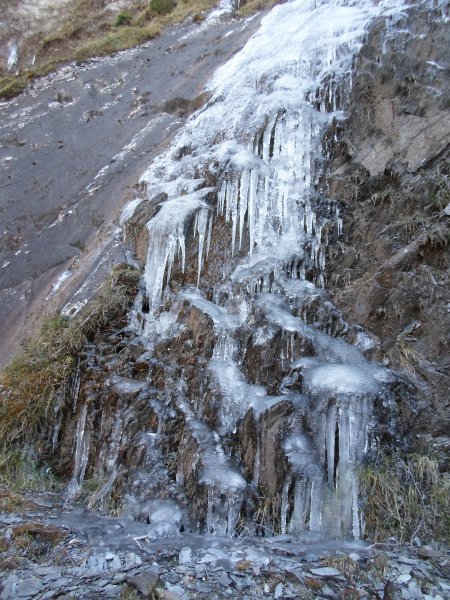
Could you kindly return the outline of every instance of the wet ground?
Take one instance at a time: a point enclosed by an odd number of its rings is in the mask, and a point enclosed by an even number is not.
[[[194,100],[217,67],[228,59],[246,40],[260,22],[258,17],[246,21],[223,19],[209,26],[189,25],[174,27],[140,48],[123,52],[111,57],[68,66],[53,75],[36,82],[21,96],[0,106],[0,232],[0,321],[3,335],[0,344],[0,365],[5,363],[17,350],[21,341],[35,332],[43,313],[53,311],[84,280],[85,274],[102,263],[104,246],[114,247],[114,260],[123,260],[123,251],[110,239],[122,205],[136,194],[135,185],[146,166],[167,144],[192,108],[185,100]],[[52,286],[62,274],[64,281],[55,295]],[[71,269],[71,278],[65,275]]]

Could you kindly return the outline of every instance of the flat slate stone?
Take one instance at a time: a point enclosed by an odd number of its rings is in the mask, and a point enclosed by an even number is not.
[[[317,576],[322,577],[332,577],[339,576],[342,574],[338,570],[332,567],[321,567],[319,568],[313,568],[309,569],[311,573]]]
[[[15,591],[16,598],[30,598],[42,591],[44,587],[44,583],[39,579],[34,577],[32,578],[26,579],[19,583]]]

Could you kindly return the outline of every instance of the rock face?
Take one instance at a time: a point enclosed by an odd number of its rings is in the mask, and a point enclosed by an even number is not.
[[[375,300],[372,288],[349,309],[334,291],[345,312],[332,303],[325,289],[327,280],[339,285],[342,218],[339,205],[328,196],[342,197],[354,175],[396,186],[414,167],[401,171],[392,157],[402,153],[401,160],[418,160],[418,151],[390,145],[386,137],[386,115],[380,99],[399,90],[377,55],[410,43],[419,57],[426,52],[419,47],[422,12],[410,8],[407,17],[394,11],[388,18],[369,3],[338,4],[339,24],[330,26],[328,5],[317,10],[301,1],[275,10],[248,45],[217,73],[209,87],[207,105],[189,119],[168,150],[156,159],[141,179],[140,197],[128,205],[123,214],[124,238],[133,244],[138,259],[146,262],[142,284],[127,327],[86,349],[70,411],[63,408],[54,440],[56,452],[63,456],[72,442],[74,450],[69,494],[78,495],[86,478],[98,482],[89,505],[107,507],[119,502],[123,511],[149,523],[151,537],[173,536],[179,529],[233,536],[237,529],[256,534],[312,532],[333,537],[361,535],[358,477],[363,462],[384,440],[395,441],[406,412],[418,413],[412,385],[403,377],[373,359],[387,358],[380,354],[378,338],[365,332],[364,307]],[[285,38],[287,30],[301,45],[288,45],[275,67],[261,51],[270,36]],[[375,133],[367,129],[365,118],[377,129],[377,138],[390,155],[388,172],[379,175],[380,152],[372,159],[365,149]],[[394,267],[403,264],[405,252],[387,258],[380,285],[385,285]],[[442,15],[428,11],[427,27],[444,37]],[[406,342],[420,325],[401,322]],[[349,96],[351,64],[358,50],[358,67]],[[235,115],[228,131],[223,128],[223,114]],[[430,107],[432,122],[436,111],[445,111],[440,100]],[[327,42],[317,49],[317,32],[322,30]],[[362,45],[362,32],[372,24],[366,45]],[[371,68],[387,88],[378,88]],[[365,82],[369,76],[375,82],[372,94]],[[342,111],[350,106],[349,120],[342,121]],[[332,157],[328,174],[321,166]],[[402,52],[405,73],[411,67]],[[351,260],[361,260],[356,246]],[[367,93],[367,107],[359,98]],[[420,88],[430,89],[429,79]]]
[[[147,525],[147,539],[175,538],[185,531],[223,536],[291,534],[297,536],[360,537],[364,526],[359,504],[360,469],[385,441],[407,447],[410,422],[419,431],[447,381],[441,336],[448,302],[445,297],[448,175],[444,141],[448,118],[445,81],[436,75],[445,70],[446,18],[441,8],[405,6],[399,0],[388,8],[365,1],[315,4],[300,0],[273,10],[247,45],[217,72],[207,90],[205,106],[189,118],[166,151],[157,157],[142,177],[136,198],[126,206],[121,219],[125,240],[134,246],[133,264],[144,262],[141,286],[126,324],[114,331],[103,332],[82,354],[69,402],[59,408],[47,453],[58,456],[60,473],[69,479],[69,498],[84,498],[91,507],[128,515]],[[328,578],[339,574],[332,565],[317,565],[313,575]],[[425,381],[410,382],[415,366]],[[285,51],[274,57],[272,49],[279,41]],[[443,123],[437,136],[433,131],[439,118]],[[428,41],[433,36],[443,55]],[[404,212],[413,205],[420,213]],[[429,434],[445,433],[437,426]]]
[[[449,220],[446,209],[450,201],[449,154],[450,111],[448,98],[450,65],[447,50],[449,39],[448,23],[440,19],[441,7],[430,11],[428,6],[410,10],[400,26],[401,32],[388,43],[383,38],[384,23],[374,26],[357,60],[348,118],[339,128],[339,143],[335,146],[329,181],[330,194],[338,198],[342,207],[344,237],[329,249],[328,273],[332,297],[347,319],[362,326],[373,334],[376,343],[371,355],[388,365],[406,372],[419,390],[413,405],[405,408],[404,418],[410,432],[419,433],[422,440],[429,441],[431,434],[443,461],[448,463],[449,442],[448,437],[449,339],[450,324],[449,301]]]
[[[258,18],[245,24],[225,19],[201,30],[191,23],[164,31],[159,38],[140,47],[109,57],[66,66],[57,73],[34,82],[22,95],[1,105],[0,144],[0,162],[4,175],[0,183],[0,318],[3,334],[0,344],[0,365],[4,366],[18,350],[23,340],[34,335],[39,328],[43,315],[58,310],[90,279],[83,292],[78,293],[72,304],[85,303],[115,262],[123,262],[127,250],[114,235],[123,204],[137,196],[136,181],[151,159],[162,151],[189,113],[202,104],[201,89],[214,69],[242,45],[258,22]],[[38,11],[44,3],[28,2]],[[182,103],[183,111],[173,110]]]

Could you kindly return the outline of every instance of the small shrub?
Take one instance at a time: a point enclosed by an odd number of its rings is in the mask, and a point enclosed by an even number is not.
[[[149,7],[151,12],[158,14],[166,14],[171,12],[175,8],[176,4],[175,0],[150,0]]]
[[[114,20],[114,27],[118,27],[131,23],[132,19],[132,15],[129,12],[125,11],[120,11],[116,16]]]

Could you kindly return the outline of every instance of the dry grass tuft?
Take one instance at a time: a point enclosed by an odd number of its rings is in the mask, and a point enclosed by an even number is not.
[[[101,288],[97,297],[72,319],[57,316],[48,320],[44,325],[38,338],[28,343],[22,351],[6,368],[0,376],[0,447],[3,451],[0,466],[14,465],[14,452],[10,444],[23,444],[28,440],[33,440],[53,422],[56,405],[65,399],[69,391],[72,377],[75,371],[79,354],[88,340],[93,338],[97,332],[106,328],[113,322],[123,316],[130,305],[136,293],[139,276],[137,271],[126,265],[118,265],[113,271]]]
[[[378,542],[393,536],[403,542],[411,542],[417,535],[422,541],[439,540],[450,540],[450,513],[449,509],[450,487],[450,474],[440,472],[436,457],[424,455],[411,455],[403,459],[395,453],[381,452],[375,464],[364,469],[361,474],[361,490],[363,501],[363,511],[366,523],[366,536]]]

